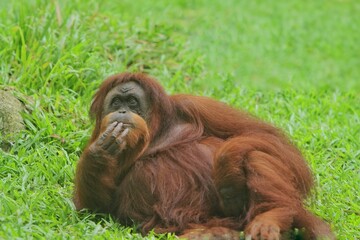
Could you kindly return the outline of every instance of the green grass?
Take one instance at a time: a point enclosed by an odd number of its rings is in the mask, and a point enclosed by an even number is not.
[[[142,238],[134,230],[120,226],[109,217],[98,218],[88,213],[79,214],[74,211],[71,199],[75,166],[79,156],[90,135],[92,124],[88,118],[88,109],[95,89],[106,76],[122,71],[144,71],[158,78],[169,93],[182,92],[210,96],[247,111],[284,129],[305,154],[317,180],[317,187],[307,204],[311,210],[330,222],[339,239],[359,239],[360,213],[360,66],[360,14],[360,5],[357,0],[337,1],[284,1],[195,1],[178,0],[140,1],[76,1],[10,1],[0,0],[0,85],[11,86],[21,93],[32,97],[31,111],[24,115],[27,130],[18,135],[11,152],[0,152],[0,239],[115,239]],[[159,236],[149,233],[148,239],[173,237],[167,235]]]

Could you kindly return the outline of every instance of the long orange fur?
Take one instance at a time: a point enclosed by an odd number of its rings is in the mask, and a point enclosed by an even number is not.
[[[87,208],[97,212],[110,213],[122,224],[131,225],[135,222],[144,234],[153,229],[157,232],[174,232],[181,235],[194,228],[206,228],[210,233],[214,229],[244,230],[255,239],[266,238],[270,239],[295,227],[306,229],[306,239],[315,239],[319,237],[334,238],[328,225],[304,208],[303,201],[308,195],[313,185],[313,178],[308,166],[299,151],[280,130],[227,105],[209,98],[189,95],[167,95],[157,81],[146,75],[137,73],[124,73],[112,76],[104,81],[95,96],[90,111],[92,117],[96,119],[95,127],[88,146],[82,154],[77,168],[74,201],[77,209]],[[104,100],[109,91],[120,84],[131,81],[138,83],[146,93],[151,106],[150,117],[146,122],[135,115],[134,120],[141,127],[127,136],[127,141],[133,142],[119,159],[105,153],[94,155],[89,149],[89,145],[96,140],[107,125],[106,117],[102,115]],[[231,195],[236,195],[238,200],[234,206],[225,204],[220,193],[229,186]],[[232,209],[241,210],[239,214],[234,216]]]

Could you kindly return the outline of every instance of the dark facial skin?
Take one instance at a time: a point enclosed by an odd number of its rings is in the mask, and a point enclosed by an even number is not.
[[[123,122],[125,124],[131,122],[129,114],[131,112],[135,113],[142,117],[143,119],[147,120],[148,110],[148,100],[145,91],[135,82],[127,82],[117,86],[110,91],[107,95],[104,102],[103,116],[113,112],[118,112],[115,114],[113,114],[113,121]]]
[[[148,116],[149,108],[148,99],[145,92],[140,85],[135,82],[126,82],[115,87],[108,93],[104,101],[103,114],[102,112],[103,117],[107,116],[108,117],[106,129],[92,145],[89,150],[95,155],[98,151],[105,151],[114,156],[120,155],[126,147],[125,137],[133,126],[133,113],[134,113],[140,116],[146,121]]]

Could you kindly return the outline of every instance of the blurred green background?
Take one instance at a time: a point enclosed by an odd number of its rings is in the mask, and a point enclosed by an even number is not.
[[[18,134],[10,152],[0,151],[0,239],[75,239],[142,238],[134,229],[120,226],[108,217],[99,219],[91,214],[78,215],[74,210],[71,200],[76,162],[91,133],[92,125],[87,115],[92,96],[103,79],[112,74],[124,71],[143,71],[159,79],[168,93],[187,93],[210,96],[247,111],[284,129],[303,152],[314,172],[317,184],[314,194],[306,203],[311,210],[330,222],[339,239],[359,239],[360,213],[360,143],[360,13],[360,2],[355,0],[254,1],[230,0],[222,1],[150,0],[98,1],[60,1],[26,0],[10,1],[0,0],[0,89],[13,89],[22,101],[27,102],[29,95],[28,112],[24,114],[26,129]],[[147,238],[174,238],[169,235],[155,235],[151,233]]]

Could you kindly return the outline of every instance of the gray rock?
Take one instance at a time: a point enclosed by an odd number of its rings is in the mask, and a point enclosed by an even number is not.
[[[0,90],[0,147],[6,150],[10,147],[10,142],[14,140],[14,134],[17,133],[25,128],[21,114],[24,109],[23,105],[10,91]]]

